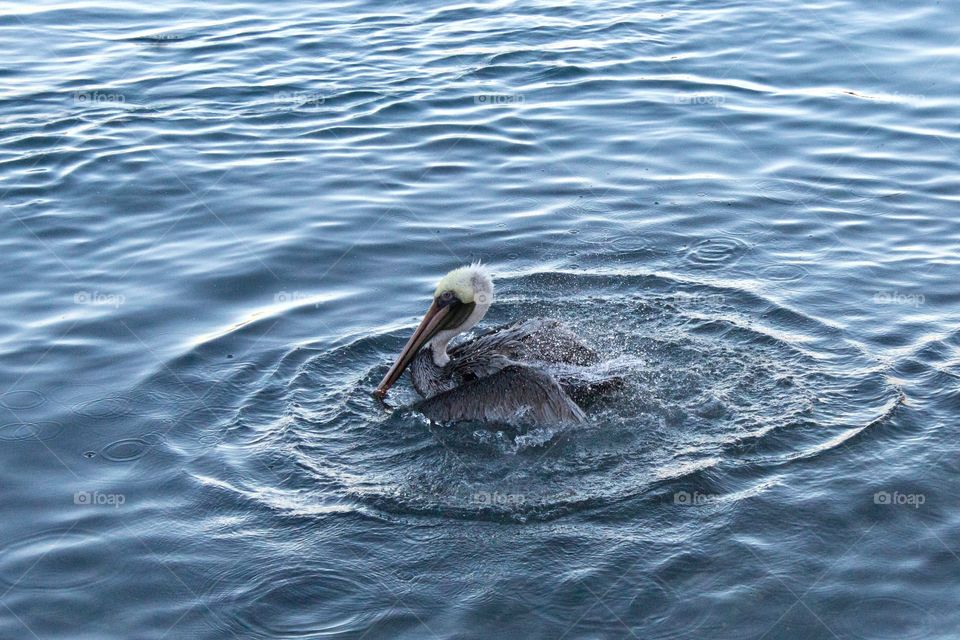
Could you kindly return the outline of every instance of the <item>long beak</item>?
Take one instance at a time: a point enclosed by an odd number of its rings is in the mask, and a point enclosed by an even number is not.
[[[421,347],[429,341],[439,331],[444,320],[450,311],[450,306],[440,306],[435,300],[427,311],[419,325],[407,342],[397,359],[374,392],[375,396],[382,399],[387,393],[389,389],[403,373]]]

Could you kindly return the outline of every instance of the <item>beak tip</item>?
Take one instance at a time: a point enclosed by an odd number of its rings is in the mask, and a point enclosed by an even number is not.
[[[392,386],[397,381],[419,351],[442,327],[442,322],[450,312],[450,306],[441,307],[435,299],[418,326],[408,340],[402,351],[372,394],[376,398],[383,400]]]

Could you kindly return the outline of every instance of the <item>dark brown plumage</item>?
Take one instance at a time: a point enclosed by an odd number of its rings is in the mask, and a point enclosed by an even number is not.
[[[414,407],[432,420],[443,422],[457,420],[536,423],[581,422],[585,415],[573,398],[584,398],[612,383],[612,379],[597,381],[583,374],[579,368],[600,363],[600,355],[581,341],[573,332],[553,319],[535,318],[496,329],[450,349],[450,361],[443,368],[435,364],[429,349],[421,349],[409,367],[415,389],[426,399]],[[554,373],[550,372],[550,365],[566,365]]]
[[[452,270],[437,285],[430,306],[374,392],[374,396],[382,399],[405,371],[409,370],[415,388],[423,398],[415,407],[432,420],[443,422],[468,421],[541,424],[584,421],[584,412],[577,403],[620,382],[618,377],[599,377],[588,368],[601,362],[601,357],[571,331],[555,320],[536,318],[496,329],[448,349],[451,340],[473,328],[484,316],[493,302],[494,282],[484,266],[474,264]]]

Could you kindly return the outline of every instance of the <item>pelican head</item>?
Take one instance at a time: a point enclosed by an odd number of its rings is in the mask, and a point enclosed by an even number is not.
[[[478,263],[451,270],[442,278],[436,287],[431,305],[398,357],[373,394],[382,399],[391,387],[399,378],[421,348],[429,344],[434,363],[442,368],[450,361],[446,351],[447,344],[453,337],[472,328],[483,318],[493,301],[494,289],[492,279],[485,267]]]

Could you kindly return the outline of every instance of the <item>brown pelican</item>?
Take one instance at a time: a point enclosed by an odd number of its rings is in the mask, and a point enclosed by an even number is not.
[[[519,422],[539,424],[582,421],[585,413],[573,398],[583,398],[614,383],[616,379],[599,380],[584,375],[584,367],[601,362],[598,354],[557,321],[537,317],[500,328],[448,349],[451,339],[471,329],[485,316],[493,301],[494,289],[492,279],[485,268],[478,263],[452,270],[439,281],[429,309],[374,393],[381,400],[408,367],[415,390],[425,399],[414,406],[431,420],[440,422],[473,421],[506,423]]]

